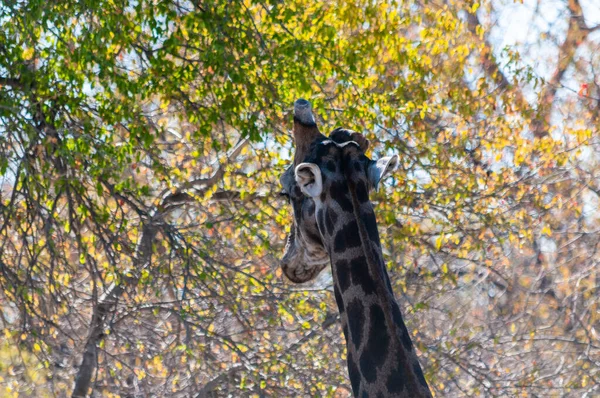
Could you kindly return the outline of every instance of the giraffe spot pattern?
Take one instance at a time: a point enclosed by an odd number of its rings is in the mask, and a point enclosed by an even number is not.
[[[386,384],[387,389],[390,394],[400,394],[405,390],[406,386],[405,380],[406,376],[399,364],[390,374],[387,379]]]
[[[393,319],[399,330],[400,330],[401,334],[400,338],[405,349],[409,351],[413,349],[413,345],[411,340],[407,329],[403,321],[402,315],[398,306],[395,302],[392,305],[392,311]]]
[[[343,211],[348,212],[352,212],[353,208],[351,200],[349,196],[349,190],[346,182],[345,181],[341,182],[336,182],[331,184],[330,191],[331,199],[339,205]]]
[[[366,343],[362,355],[354,357],[348,352],[348,368],[354,396],[370,396],[361,386],[361,370],[365,381],[372,383],[377,381],[377,365],[385,362],[390,337],[389,332],[381,322],[385,322],[382,308],[373,304],[369,309],[368,336],[364,332],[362,327],[366,321],[364,304],[356,298],[347,308],[349,314],[351,310],[358,314],[347,315],[348,322],[343,322],[343,331],[347,341],[352,343],[358,349],[362,341]],[[375,292],[375,282],[369,273],[365,257],[362,256],[349,262],[345,261],[341,264],[336,263],[338,284],[334,290],[335,297],[341,316],[345,314],[342,293],[352,284],[359,284],[367,295]],[[389,392],[379,389],[371,392],[377,396],[386,396],[390,393],[394,395],[404,392],[407,387],[405,383],[406,373],[412,370],[422,386],[427,385],[418,362],[414,362],[411,369],[402,368],[394,369],[385,381]],[[323,193],[322,197],[323,203],[332,200],[336,202],[344,212],[353,212],[353,207],[346,181],[333,181],[327,194]],[[349,222],[334,237],[333,248],[337,253],[361,245],[356,222]],[[312,143],[313,162],[319,164],[326,171],[334,174],[339,171],[338,165],[332,158],[337,150],[334,146]],[[314,217],[315,208],[307,210],[313,215],[312,220],[319,223],[320,235],[326,231],[330,237],[334,235],[338,214],[328,211],[320,212]],[[394,303],[393,308],[393,317],[397,327],[398,336],[407,350],[412,350],[413,346],[398,306]],[[369,238],[380,246],[378,232],[374,213],[372,209],[360,206],[366,211],[367,216],[363,218]],[[341,166],[352,172],[364,172],[365,164],[355,160],[353,155],[344,156]],[[391,285],[386,273],[382,257],[375,244],[369,246],[367,255],[372,255],[383,268],[384,282],[391,292]],[[368,201],[368,187],[362,179],[357,179],[355,188],[358,201],[363,204]],[[299,187],[295,185],[293,191],[303,197]],[[339,133],[341,139],[349,133],[344,131]],[[305,215],[307,211],[295,213]],[[360,320],[359,324],[351,320]],[[380,336],[381,330],[386,335]],[[319,235],[318,242],[323,241]],[[314,236],[309,237],[314,240]]]
[[[333,248],[336,253],[340,253],[352,248],[357,247],[361,245],[360,236],[359,236],[357,223],[354,219],[345,225],[336,235],[334,239]]]
[[[333,209],[329,208],[327,211],[327,216],[325,220],[326,228],[327,228],[327,232],[330,236],[333,235],[335,229],[335,225],[338,219],[338,215],[337,214]]]
[[[351,340],[353,345],[358,348],[362,342],[363,332],[363,325],[365,321],[364,316],[365,309],[362,303],[358,297],[348,304],[347,309],[348,324],[350,333]]]
[[[349,375],[354,396],[358,395],[360,387],[361,376],[357,365],[350,351],[348,351],[347,359],[347,363]]]
[[[393,295],[393,290],[391,284],[391,282],[389,276],[387,272],[384,272],[384,276],[383,274],[385,284],[390,293],[392,293],[392,297]]]
[[[364,350],[360,357],[359,364],[361,372],[365,379],[369,383],[374,383],[377,378],[377,370],[373,363],[373,359],[371,354],[368,350]]]
[[[385,322],[385,316],[383,310],[379,304],[373,304],[370,306],[369,325],[369,338],[367,344],[366,350],[371,354],[372,360],[375,366],[379,367],[383,366],[387,358],[388,352],[388,348],[390,341],[390,337]]]
[[[320,195],[320,198],[321,202],[325,203],[327,200],[327,194],[326,190],[323,190]]]
[[[345,250],[345,240],[344,231],[340,230],[336,235],[334,238],[333,246],[333,250],[337,253],[342,252]]]
[[[385,364],[388,354],[390,339],[385,323],[385,319],[383,310],[379,304],[372,304],[369,309],[370,310],[369,323],[369,334],[367,343],[360,358],[360,369],[367,382],[371,383],[376,382],[377,370]]]
[[[295,217],[297,214],[299,219],[300,218],[302,217],[302,213],[305,206],[304,205],[304,200],[300,201],[293,201],[292,206]]]
[[[335,147],[330,145],[320,144],[321,145],[317,145],[316,150],[315,157],[316,155],[316,162],[313,163],[321,163],[321,159],[325,157],[329,154],[331,149]]]
[[[366,185],[363,181],[358,181],[355,188],[356,192],[357,200],[358,198],[359,203],[364,203],[368,201],[369,201],[368,191]]]
[[[340,260],[336,262],[335,270],[337,277],[340,289],[342,293],[346,291],[350,286],[351,282],[351,276],[348,263],[346,260]]]
[[[376,289],[375,282],[369,273],[368,266],[366,262],[366,258],[363,256],[361,256],[351,260],[350,265],[350,271],[353,285],[360,285],[363,291],[367,296],[374,293]]]
[[[334,294],[336,302],[337,305],[341,316],[342,315],[346,312],[345,311],[343,300],[341,294],[338,289],[334,287]]]
[[[317,244],[322,245],[322,243],[321,236],[317,233],[311,229],[304,229],[305,235],[308,239]]]
[[[360,173],[361,172],[363,171],[362,163],[359,161],[357,160],[353,162],[353,164],[355,171]]]
[[[378,229],[376,220],[375,215],[372,209],[367,212],[363,212],[363,216],[362,219],[368,234],[370,240],[379,244],[380,238],[378,233]]]
[[[343,142],[351,141],[352,139],[351,135],[352,131],[339,127],[332,131],[330,135],[330,139],[338,143],[345,143]]]
[[[335,162],[332,160],[328,160],[326,163],[326,167],[331,173],[335,173],[337,169]]]
[[[428,389],[429,389],[428,385],[425,378],[423,374],[423,372],[418,362],[413,363],[413,370],[419,381],[422,386]]]
[[[297,197],[303,197],[303,194],[300,187],[297,185],[295,185],[293,189],[294,191],[294,195]]]

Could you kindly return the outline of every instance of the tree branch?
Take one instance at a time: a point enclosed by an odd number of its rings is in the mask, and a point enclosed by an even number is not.
[[[542,138],[548,134],[547,128],[550,124],[552,113],[552,106],[561,81],[567,69],[571,64],[577,49],[593,30],[600,29],[600,25],[592,28],[588,28],[583,17],[583,12],[579,0],[568,0],[569,18],[569,24],[566,37],[559,49],[557,66],[550,80],[542,90],[538,104],[538,116],[531,122],[530,129],[536,138]],[[510,88],[510,83],[499,67],[493,56],[492,47],[486,39],[482,53],[482,63],[485,73],[502,89]],[[476,13],[468,13],[467,18],[467,27],[472,34],[477,35],[477,28],[481,23]],[[515,101],[517,106],[522,109],[526,109],[528,105],[521,91],[515,90]]]
[[[163,198],[160,204],[153,209],[146,221],[142,221],[142,232],[135,250],[133,266],[129,272],[130,276],[123,279],[119,284],[113,282],[100,298],[93,312],[88,335],[83,354],[83,358],[75,379],[75,384],[72,395],[73,398],[85,398],[90,387],[92,378],[97,366],[98,344],[104,337],[104,331],[107,326],[106,322],[127,286],[136,286],[142,271],[151,265],[152,251],[152,244],[160,228],[163,224],[164,217],[171,211],[193,198],[187,191],[198,190],[200,184],[204,191],[220,181],[225,173],[225,164],[221,164],[210,178],[192,181],[184,184],[174,192],[162,193]],[[248,139],[241,140],[233,151],[228,155],[227,160],[234,159],[248,143]]]
[[[127,286],[136,284],[140,276],[142,270],[148,268],[151,262],[152,247],[152,243],[157,233],[161,220],[165,214],[157,211],[154,216],[143,225],[142,230],[135,253],[134,269],[130,271],[132,276],[126,278],[119,284],[113,282],[103,295],[100,298],[94,310],[90,324],[90,329],[83,353],[83,358],[76,377],[72,397],[75,398],[85,398],[90,387],[92,377],[96,369],[97,364],[98,344],[104,337],[104,332],[106,325],[106,321],[112,310]]]
[[[324,321],[321,325],[321,329],[314,329],[307,333],[298,340],[289,346],[282,355],[295,351],[306,342],[316,336],[321,334],[321,332],[327,329],[338,322],[339,322],[340,318],[339,314],[328,313]],[[229,376],[247,368],[243,365],[239,364],[233,366],[225,372],[220,374],[205,384],[195,397],[196,398],[206,398],[216,388],[218,384]]]
[[[21,89],[23,88],[23,84],[17,79],[12,78],[8,77],[1,77],[0,75],[0,87],[4,86],[8,86],[17,89]]]
[[[183,184],[174,191],[163,191],[163,206],[179,206],[185,203],[192,202],[195,200],[193,195],[203,194],[222,179],[225,173],[225,168],[227,163],[238,156],[246,145],[249,143],[249,139],[242,139],[227,157],[227,161],[219,165],[213,175],[207,178],[200,178],[189,181]]]
[[[504,74],[500,69],[493,54],[493,49],[488,40],[484,40],[482,52],[482,57],[481,61],[483,66],[483,69],[487,76],[491,78],[498,86],[501,90],[505,90],[511,87],[510,83]],[[481,25],[480,21],[476,13],[467,13],[467,26],[472,35],[477,35],[477,27]],[[517,106],[521,107],[527,104],[520,89],[515,88],[515,101],[517,102]]]
[[[532,122],[531,129],[536,138],[541,138],[549,134],[547,129],[551,121],[553,103],[560,83],[567,69],[571,65],[577,49],[589,35],[590,31],[585,22],[581,6],[578,0],[568,0],[568,8],[570,13],[568,31],[565,39],[559,48],[558,61],[557,66],[550,80],[542,90],[538,104],[538,117]]]

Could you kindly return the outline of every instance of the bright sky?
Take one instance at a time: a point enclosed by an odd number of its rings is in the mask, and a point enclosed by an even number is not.
[[[523,5],[519,1],[507,0],[499,0],[494,3],[497,13],[493,22],[495,26],[490,33],[490,39],[494,46],[497,57],[501,57],[502,50],[507,46],[512,47],[520,51],[524,61],[536,71],[538,76],[549,79],[555,65],[548,65],[547,61],[556,59],[558,47],[545,40],[540,43],[540,32],[550,32],[561,41],[564,39],[568,25],[567,4],[566,0],[523,0]],[[592,27],[600,24],[600,0],[580,0],[587,26]],[[589,36],[588,40],[600,43],[600,29]]]

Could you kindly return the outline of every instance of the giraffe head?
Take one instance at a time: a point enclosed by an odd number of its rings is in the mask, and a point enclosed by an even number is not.
[[[352,132],[342,129],[337,129],[332,132],[331,137],[348,137],[348,140],[332,139],[320,141],[313,146],[305,161],[297,165],[294,170],[294,177],[299,190],[314,202],[314,209],[312,217],[304,217],[296,222],[301,226],[312,223],[314,218],[324,248],[330,256],[334,252],[346,252],[358,246],[361,241],[359,237],[339,230],[348,227],[356,232],[356,222],[352,222],[358,217],[364,222],[371,241],[379,243],[377,228],[373,208],[369,200],[369,192],[377,189],[382,178],[397,167],[398,155],[385,157],[375,161],[367,157],[359,144],[350,138]]]
[[[294,127],[293,131],[296,151],[294,157],[294,162],[284,173],[280,179],[283,188],[283,192],[288,198],[293,210],[293,222],[281,263],[284,274],[292,281],[298,283],[304,282],[314,279],[329,263],[329,254],[323,241],[323,237],[317,225],[315,198],[302,186],[298,184],[298,175],[297,170],[306,171],[299,174],[303,176],[311,170],[305,167],[308,161],[319,161],[326,170],[324,176],[331,175],[334,171],[326,167],[333,162],[340,161],[333,154],[326,159],[321,157],[324,148],[343,147],[350,145],[347,149],[355,148],[352,153],[368,166],[372,163],[363,154],[368,148],[369,142],[362,134],[344,129],[337,129],[332,132],[329,139],[319,132],[308,101],[301,99],[294,104]],[[382,175],[381,167],[370,169],[370,187],[376,187]],[[388,158],[386,165],[392,165]],[[381,161],[375,164],[381,166]],[[298,169],[301,164],[305,165]],[[324,177],[320,172],[319,176]]]

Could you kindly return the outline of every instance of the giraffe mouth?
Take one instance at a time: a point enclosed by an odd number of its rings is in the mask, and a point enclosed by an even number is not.
[[[310,251],[303,247],[297,245],[295,228],[292,228],[288,238],[284,254],[280,262],[281,267],[283,272],[288,279],[295,283],[303,283],[315,279],[320,272],[329,264],[329,257],[326,252],[317,250]]]

